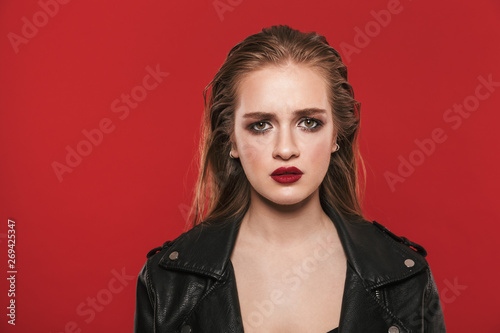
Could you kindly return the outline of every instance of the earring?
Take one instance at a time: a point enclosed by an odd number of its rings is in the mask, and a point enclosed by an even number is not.
[[[335,151],[337,151],[341,148],[340,147],[337,143],[336,146]]]
[[[230,150],[229,155],[231,159],[235,159],[235,157],[233,157],[231,152]]]

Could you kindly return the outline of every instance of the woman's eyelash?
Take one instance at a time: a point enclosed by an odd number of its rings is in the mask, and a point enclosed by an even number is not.
[[[308,117],[301,120],[300,123],[310,120],[316,123],[317,124],[313,127],[302,127],[305,131],[312,132],[313,132],[319,129],[323,124],[319,119],[313,118]],[[264,129],[255,129],[255,126],[259,124],[269,124],[269,121],[265,120],[263,120],[251,124],[249,125],[249,129],[256,134],[263,134],[267,132],[268,128]]]
[[[310,120],[316,123],[317,124],[313,127],[309,128],[305,128],[305,130],[310,131],[314,131],[320,128],[323,124],[320,120],[313,118],[306,118],[302,121]]]

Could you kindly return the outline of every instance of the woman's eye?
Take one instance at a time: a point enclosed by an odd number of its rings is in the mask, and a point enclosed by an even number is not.
[[[302,121],[303,122],[305,126],[303,127],[307,130],[312,130],[316,129],[321,126],[320,120],[319,122],[318,120],[311,118],[307,118]]]
[[[315,131],[319,129],[322,125],[321,121],[318,120],[313,118],[306,118],[299,122],[299,124],[305,123],[304,124],[304,125],[299,127],[301,127],[307,131]],[[260,121],[254,123],[250,125],[250,130],[258,134],[262,134],[269,130],[271,127],[268,121]]]
[[[251,129],[258,132],[262,132],[266,130],[267,128],[266,129],[267,122],[257,122],[253,124],[252,123]]]

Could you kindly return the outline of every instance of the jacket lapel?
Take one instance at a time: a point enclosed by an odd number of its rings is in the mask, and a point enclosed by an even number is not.
[[[391,322],[390,316],[376,299],[373,293],[366,289],[364,282],[348,263],[346,274],[346,278],[339,326],[339,332],[386,332]]]

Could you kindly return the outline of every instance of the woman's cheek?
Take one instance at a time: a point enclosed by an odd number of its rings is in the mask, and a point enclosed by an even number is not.
[[[259,145],[249,143],[245,143],[247,144],[243,145],[241,154],[247,164],[254,164],[264,153],[264,152],[261,146],[259,149]]]
[[[331,152],[331,146],[327,144],[327,139],[326,139],[321,143],[314,145],[307,150],[309,155],[308,158],[312,163],[312,165],[316,165],[317,166],[321,165],[326,167],[327,168],[330,162]]]
[[[258,160],[261,155],[262,157],[263,151],[259,152],[259,148],[256,146],[251,144],[247,144],[243,147],[241,155],[243,158],[243,163],[247,165],[248,168],[254,169],[255,165],[259,162]]]

